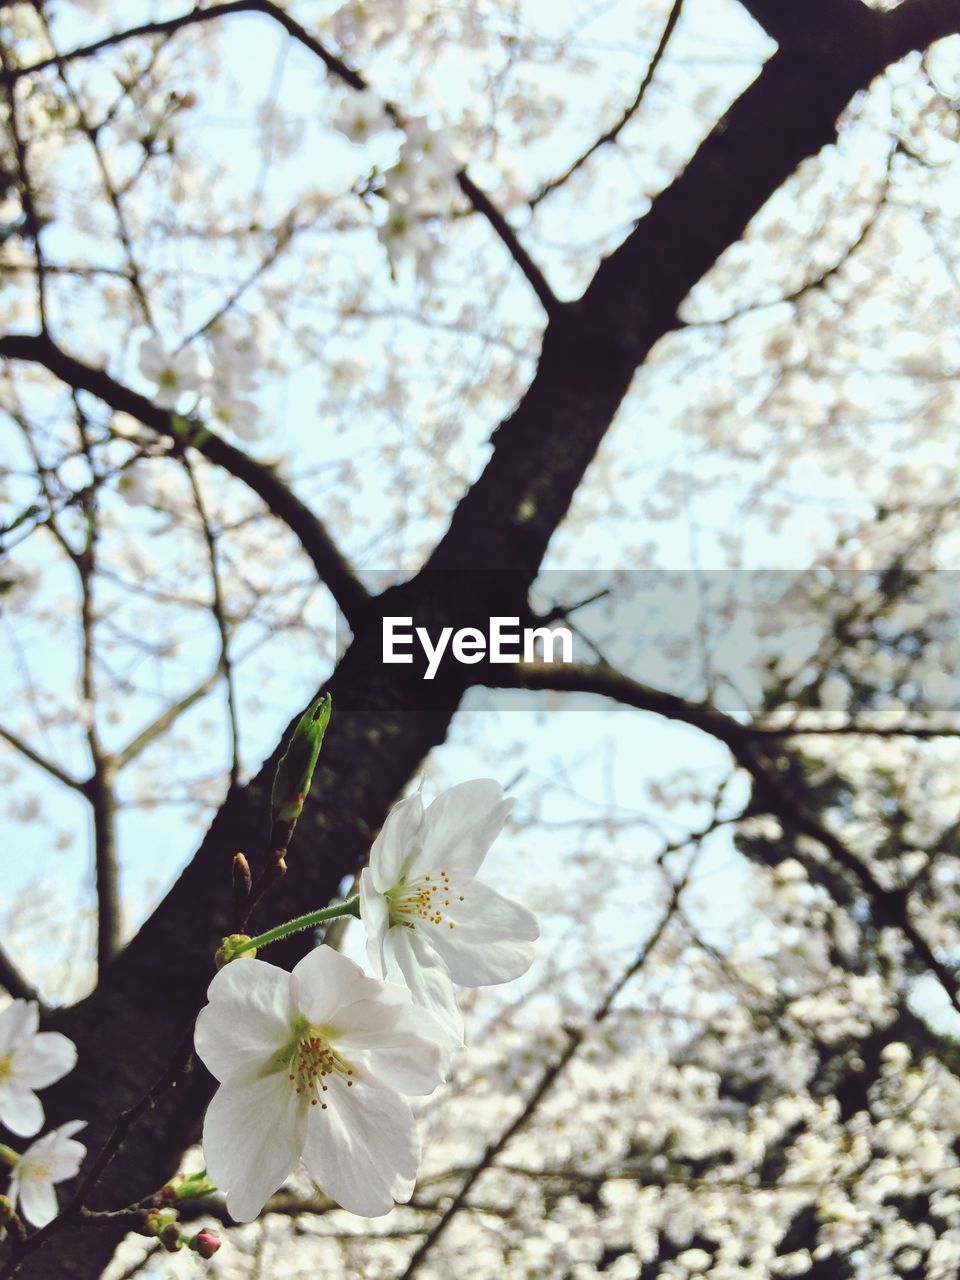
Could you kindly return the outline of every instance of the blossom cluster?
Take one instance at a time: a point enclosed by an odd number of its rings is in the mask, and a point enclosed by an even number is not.
[[[453,182],[461,166],[445,137],[422,116],[404,117],[381,101],[373,91],[368,89],[350,94],[332,122],[352,143],[363,144],[377,134],[397,127],[405,134],[396,160],[382,175],[382,193],[387,201],[386,215],[378,229],[378,238],[384,246],[394,275],[405,258],[412,259],[418,280],[429,281],[438,246],[428,227],[430,214],[448,204]]]
[[[208,357],[202,357],[190,342],[170,350],[155,333],[145,337],[139,347],[138,368],[141,375],[155,387],[151,399],[160,407],[172,410],[180,408],[189,394],[195,397],[194,403],[207,409],[211,417],[242,439],[251,440],[259,434],[259,410],[251,397],[257,387],[257,359],[252,343],[241,332],[236,322],[222,319],[207,332]]]
[[[0,1012],[0,1123],[17,1136],[29,1138],[39,1133],[44,1123],[44,1111],[35,1091],[49,1086],[69,1073],[77,1061],[74,1043],[59,1032],[39,1032],[39,1010],[36,1002],[16,998]],[[73,1137],[85,1124],[75,1119],[36,1138],[21,1155],[0,1143],[0,1162],[11,1169],[6,1197],[13,1209],[19,1208],[25,1218],[36,1227],[44,1227],[58,1212],[55,1184],[76,1176],[86,1148]]]
[[[475,878],[512,805],[495,781],[475,780],[447,790],[424,809],[419,793],[403,801],[388,816],[361,877],[360,912],[375,978],[328,945],[313,949],[290,973],[258,959],[240,956],[222,967],[209,986],[208,1003],[196,1021],[196,1052],[220,1084],[204,1122],[203,1149],[209,1176],[226,1194],[227,1209],[238,1222],[256,1218],[269,1198],[301,1163],[327,1194],[357,1215],[378,1216],[411,1197],[420,1155],[415,1120],[406,1097],[431,1094],[445,1077],[449,1057],[465,1038],[454,985],[473,987],[510,981],[528,970],[539,931],[532,913]]]

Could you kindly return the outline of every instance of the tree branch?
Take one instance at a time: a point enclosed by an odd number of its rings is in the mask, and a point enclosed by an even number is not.
[[[700,728],[726,744],[739,765],[747,771],[756,783],[761,801],[770,805],[770,812],[787,819],[797,832],[811,837],[861,886],[879,923],[899,927],[923,965],[936,976],[955,1009],[960,1013],[960,981],[951,967],[943,962],[915,925],[909,913],[907,892],[887,890],[877,881],[871,869],[810,811],[776,769],[775,761],[764,756],[751,726],[743,725],[706,704],[693,703],[634,681],[603,661],[593,666],[534,664],[505,669],[504,686],[520,687],[590,692]]]
[[[355,626],[365,612],[370,598],[320,521],[269,468],[199,424],[195,424],[187,442],[214,463],[242,481],[262,499],[270,511],[295,534],[351,626]],[[138,393],[120,384],[104,370],[96,369],[68,355],[46,335],[9,334],[0,338],[0,356],[41,364],[67,385],[97,397],[115,411],[128,413],[159,434],[174,442],[185,443],[174,429],[174,416]]]
[[[634,99],[624,110],[618,121],[608,130],[602,134],[561,174],[542,185],[528,201],[529,207],[533,209],[554,191],[563,185],[602,147],[616,141],[622,131],[639,110],[664,56],[680,16],[684,0],[674,0],[656,49]]]
[[[32,763],[43,770],[60,783],[84,795],[88,795],[88,783],[69,774],[59,766],[41,755],[28,744],[11,731],[0,725],[0,737]]]
[[[0,944],[0,987],[4,988],[12,998],[33,1001],[42,1004],[38,993],[21,973],[18,968]]]
[[[205,696],[215,685],[221,674],[221,669],[219,663],[217,668],[204,680],[186,695],[167,708],[153,721],[131,739],[126,746],[114,753],[113,760],[115,767],[119,771],[144,750],[177,719]]]

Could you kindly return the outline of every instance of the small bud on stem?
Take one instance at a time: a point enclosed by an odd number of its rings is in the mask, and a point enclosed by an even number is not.
[[[215,954],[215,964],[218,971],[238,956],[245,955],[252,958],[256,956],[256,944],[250,946],[251,940],[248,934],[236,933],[222,939],[221,944]],[[201,1192],[192,1194],[205,1194]]]
[[[272,817],[276,829],[289,828],[290,835],[302,811],[309,789],[331,713],[331,699],[328,693],[315,699],[300,718],[287,748],[278,765],[272,792]],[[274,843],[274,848],[287,848],[288,840],[283,843]]]
[[[234,858],[232,866],[232,879],[234,910],[234,914],[237,921],[242,921],[246,915],[248,903],[252,887],[252,878],[249,864],[244,854],[238,852]]]
[[[202,1258],[209,1259],[219,1250],[221,1243],[217,1232],[209,1228],[204,1228],[193,1236],[189,1241],[188,1247]]]

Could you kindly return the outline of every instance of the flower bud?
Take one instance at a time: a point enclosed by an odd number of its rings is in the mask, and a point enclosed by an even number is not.
[[[151,1208],[143,1214],[142,1226],[139,1230],[140,1234],[156,1237],[162,1241],[164,1232],[169,1232],[171,1227],[178,1232],[176,1211],[168,1209]]]
[[[189,1241],[189,1248],[202,1258],[209,1259],[220,1249],[221,1242],[217,1232],[209,1228],[204,1228],[192,1237]]]
[[[182,1246],[182,1241],[178,1223],[170,1223],[162,1229],[158,1237],[164,1250],[171,1253],[179,1251]]]
[[[234,904],[241,913],[249,898],[252,886],[252,879],[250,867],[247,858],[241,853],[237,853],[234,858],[232,869],[232,880]]]
[[[4,1195],[0,1195],[0,1223],[8,1224],[13,1221],[15,1215],[15,1211],[13,1206],[9,1199]]]
[[[221,944],[215,954],[215,964],[218,971],[235,958],[247,956],[252,958],[256,956],[256,948],[243,949],[243,944],[250,941],[249,935],[243,934],[234,934],[221,939]]]
[[[331,698],[327,693],[315,699],[300,718],[287,749],[278,765],[272,792],[272,817],[275,822],[295,822],[300,815],[309,790],[325,732],[331,713]]]
[[[198,1173],[183,1175],[171,1186],[176,1200],[183,1200],[212,1194],[216,1189],[214,1184],[204,1170]]]

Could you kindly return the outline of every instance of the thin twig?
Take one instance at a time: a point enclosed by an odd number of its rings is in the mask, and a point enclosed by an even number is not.
[[[227,692],[226,696],[231,745],[230,785],[235,786],[239,777],[239,725],[233,669],[229,649],[229,626],[219,567],[219,555],[216,537],[211,526],[195,470],[185,453],[181,459],[190,483],[195,506],[201,523],[209,560],[212,590],[211,610],[216,623],[220,645],[218,668],[225,680]]]
[[[616,141],[623,130],[640,108],[664,55],[680,16],[683,0],[674,0],[656,49],[634,99],[625,109],[616,124],[601,135],[561,174],[542,185],[528,201],[529,209],[533,209],[553,192],[563,185],[602,147]]]

